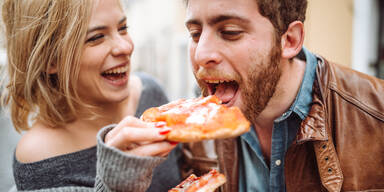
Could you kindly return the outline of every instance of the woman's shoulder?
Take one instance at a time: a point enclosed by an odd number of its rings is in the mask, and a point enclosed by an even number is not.
[[[139,77],[140,80],[142,84],[142,91],[141,93],[139,105],[137,109],[135,117],[136,116],[140,116],[143,111],[148,108],[152,107],[156,107],[169,102],[167,95],[157,79],[148,74],[141,72],[135,72],[134,74]]]
[[[166,92],[165,94],[164,89],[162,86],[159,82],[159,80],[152,76],[146,73],[142,72],[135,72],[134,74],[139,78],[142,84],[142,94],[145,94],[153,96],[159,94],[166,97]]]
[[[40,161],[48,158],[53,157],[67,153],[69,147],[70,141],[68,144],[64,131],[58,128],[56,129],[47,127],[41,124],[34,124],[31,129],[23,134],[18,144],[17,145],[15,155],[18,161],[24,163],[30,163]]]
[[[143,90],[150,91],[163,91],[163,87],[160,85],[159,80],[152,76],[146,73],[142,72],[135,72],[134,75],[136,75],[140,80],[143,86]]]

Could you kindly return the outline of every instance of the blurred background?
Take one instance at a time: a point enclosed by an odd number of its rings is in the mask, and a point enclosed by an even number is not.
[[[309,0],[305,30],[305,46],[310,50],[336,63],[347,66],[364,73],[384,78],[384,1],[380,0]],[[189,35],[184,25],[185,7],[181,0],[133,0],[126,3],[128,19],[130,27],[129,31],[136,45],[133,57],[134,69],[147,72],[155,76],[162,84],[171,100],[183,97],[193,97],[195,84],[188,58],[187,48],[189,39]]]
[[[306,30],[305,45],[308,49],[327,58],[327,59],[354,69],[384,79],[384,1],[380,0],[309,0],[305,30]],[[179,98],[190,98],[195,96],[196,87],[189,63],[187,49],[189,36],[184,26],[185,7],[181,0],[123,0],[127,14],[130,34],[135,44],[135,49],[132,60],[133,70],[146,72],[157,78],[171,100]],[[12,154],[18,139],[20,136],[14,131],[7,114],[0,114],[0,191],[7,191],[12,183],[12,174],[11,170]],[[0,51],[0,66],[4,66],[6,61],[6,54],[1,46]],[[4,42],[0,39],[0,43]]]

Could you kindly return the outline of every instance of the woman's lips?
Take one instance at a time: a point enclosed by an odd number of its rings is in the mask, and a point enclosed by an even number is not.
[[[124,73],[119,73],[103,74],[102,76],[108,83],[113,85],[116,86],[120,86],[124,85],[128,82],[128,78],[129,78],[128,72],[122,72]]]
[[[101,73],[101,76],[109,83],[115,86],[120,86],[124,85],[128,82],[129,74],[129,63],[126,62],[115,67],[109,69]]]

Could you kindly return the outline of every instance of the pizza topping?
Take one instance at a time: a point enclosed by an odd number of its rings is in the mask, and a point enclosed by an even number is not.
[[[211,171],[207,173],[200,177],[198,177],[193,174],[191,175],[186,179],[174,188],[168,191],[169,192],[212,192],[227,181],[224,175],[218,172],[214,169],[211,170]]]

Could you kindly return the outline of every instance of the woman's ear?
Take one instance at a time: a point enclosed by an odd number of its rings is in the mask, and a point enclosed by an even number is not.
[[[57,68],[56,65],[53,65],[49,67],[47,71],[47,72],[49,75],[54,74],[58,73],[57,72]]]
[[[287,31],[283,34],[283,35],[281,39],[282,53],[282,57],[286,59],[290,59],[294,57],[299,53],[302,48],[304,39],[304,26],[302,22],[300,21],[295,21],[289,24]]]

